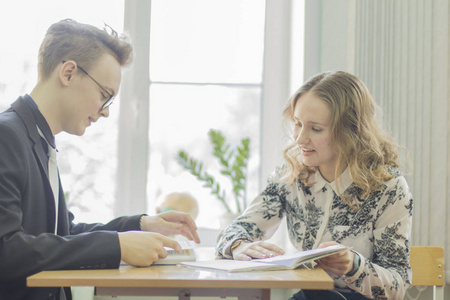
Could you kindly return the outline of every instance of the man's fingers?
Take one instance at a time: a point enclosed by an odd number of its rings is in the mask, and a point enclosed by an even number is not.
[[[194,241],[198,244],[200,243],[200,239],[196,230],[192,230],[188,225],[184,223],[180,223],[170,222],[165,221],[167,226],[167,227],[170,231],[169,235],[181,234],[189,239]]]
[[[172,231],[171,233],[176,234],[180,234],[197,243],[200,243],[200,239],[197,232],[197,226],[192,218],[189,214],[175,211],[168,211],[170,212],[163,213],[159,215],[164,221],[168,229]]]
[[[200,243],[200,239],[198,235],[197,230],[198,229],[194,221],[190,215],[189,214],[185,214],[179,216],[181,220],[178,221],[181,222],[182,228],[181,227],[182,233],[183,235],[187,237],[191,240],[193,240],[197,243]]]
[[[166,220],[172,222],[186,223],[186,224],[190,229],[194,231],[198,229],[194,221],[191,216],[187,213],[180,212],[176,211],[171,211],[164,213],[160,214],[160,218],[161,217]]]
[[[161,236],[162,240],[164,246],[167,247],[174,249],[177,253],[181,253],[182,252],[182,248],[180,244],[176,241],[172,239],[168,238],[164,236]],[[167,253],[166,254],[167,256]]]
[[[192,240],[198,244],[201,242],[198,234],[196,230],[192,231],[192,229],[185,226],[183,226],[182,230],[182,234],[190,240]]]

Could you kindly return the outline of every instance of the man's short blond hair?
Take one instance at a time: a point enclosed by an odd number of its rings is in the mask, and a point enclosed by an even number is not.
[[[38,65],[39,79],[44,80],[48,79],[55,68],[64,61],[73,60],[88,71],[103,54],[109,54],[116,58],[120,65],[124,66],[132,62],[132,58],[133,48],[126,35],[120,35],[106,24],[104,30],[91,25],[79,23],[70,19],[65,19],[50,26],[42,43],[39,50]]]

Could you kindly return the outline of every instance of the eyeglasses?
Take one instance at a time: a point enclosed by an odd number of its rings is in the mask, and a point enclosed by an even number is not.
[[[107,90],[98,82],[91,76],[89,75],[87,71],[82,68],[81,66],[77,65],[78,68],[84,73],[94,82],[108,95],[108,98],[104,104],[102,105],[101,110],[105,110],[107,108],[112,104],[114,99],[114,95],[112,94]],[[63,59],[62,63],[66,63],[65,59],[64,61]]]

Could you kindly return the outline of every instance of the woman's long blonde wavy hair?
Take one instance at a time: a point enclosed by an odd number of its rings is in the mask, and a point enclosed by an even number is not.
[[[308,80],[289,100],[287,105],[283,112],[285,121],[292,123],[295,106],[300,98],[307,93],[312,93],[327,103],[331,111],[331,139],[338,149],[338,158],[335,173],[335,178],[339,178],[338,166],[346,165],[349,169],[351,177],[355,184],[364,191],[361,197],[365,198],[368,194],[379,189],[380,185],[393,177],[389,171],[389,167],[398,167],[398,144],[381,128],[376,119],[376,105],[366,87],[357,77],[345,72],[339,71],[321,73]],[[299,147],[294,140],[285,149],[283,154],[288,166],[284,178],[291,185],[298,177],[307,183],[310,176],[316,172],[316,168],[312,168],[302,164]],[[346,201],[349,206],[354,207]]]

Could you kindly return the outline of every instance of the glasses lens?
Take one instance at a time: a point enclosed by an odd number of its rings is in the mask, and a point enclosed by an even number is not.
[[[114,99],[113,95],[111,95],[109,99],[103,104],[102,109],[103,110],[107,108],[112,104]]]

